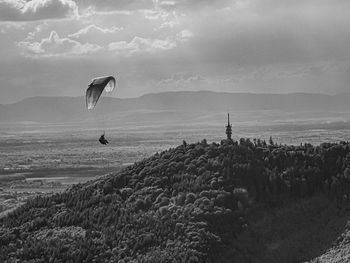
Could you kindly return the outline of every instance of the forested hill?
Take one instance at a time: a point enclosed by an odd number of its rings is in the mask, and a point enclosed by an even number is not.
[[[342,232],[349,217],[348,198],[350,191],[350,144],[344,142],[337,144],[286,146],[270,144],[257,140],[242,139],[238,142],[223,141],[219,144],[203,142],[183,145],[154,155],[119,172],[94,181],[74,186],[63,193],[45,197],[37,197],[0,220],[0,262],[60,262],[299,262],[320,256]],[[345,258],[350,253],[343,253],[339,262]]]

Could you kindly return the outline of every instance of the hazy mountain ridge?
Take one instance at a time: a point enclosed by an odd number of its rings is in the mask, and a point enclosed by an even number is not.
[[[86,110],[84,97],[38,97],[28,98],[13,104],[4,104],[0,105],[0,122],[32,121],[41,122],[58,122],[85,121],[92,118],[92,116],[103,116],[109,119],[121,119],[129,114],[139,114],[139,119],[146,119],[151,113],[164,115],[162,119],[166,120],[171,119],[171,114],[178,113],[182,116],[186,113],[190,113],[194,114],[200,112],[202,114],[216,112],[240,111],[276,110],[297,112],[308,111],[323,111],[350,112],[350,96],[345,94],[337,95],[313,94],[302,93],[280,94],[225,93],[205,91],[193,92],[189,91],[181,92],[168,92],[149,94],[136,98],[125,98],[125,99],[106,97],[102,97],[100,101],[92,113]],[[145,116],[141,115],[145,112]],[[170,116],[166,116],[168,112]]]

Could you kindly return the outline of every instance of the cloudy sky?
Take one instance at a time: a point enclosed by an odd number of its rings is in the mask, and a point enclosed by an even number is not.
[[[239,92],[277,93],[300,92],[316,92],[333,94],[350,91],[350,0],[119,0],[0,0],[0,103],[10,103],[32,96],[80,96],[84,94],[88,84],[93,77],[103,75],[116,75],[118,83],[117,97],[133,97],[152,92],[183,90],[203,90]]]

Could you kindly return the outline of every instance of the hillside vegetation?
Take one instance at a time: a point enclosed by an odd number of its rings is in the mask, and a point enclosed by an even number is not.
[[[350,192],[350,144],[345,142],[315,146],[308,144],[297,146],[275,145],[271,139],[269,143],[258,140],[241,139],[237,142],[224,140],[220,144],[204,141],[193,144],[184,143],[178,147],[156,154],[121,171],[84,184],[75,185],[62,193],[44,197],[36,197],[0,220],[0,262],[288,262],[299,262],[310,260],[323,254],[340,235],[349,217],[348,199]]]

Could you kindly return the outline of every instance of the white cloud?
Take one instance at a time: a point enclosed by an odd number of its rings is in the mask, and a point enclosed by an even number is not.
[[[43,32],[43,30],[48,28],[48,24],[46,21],[42,23],[35,26],[34,31],[29,32],[26,38],[25,37],[25,41],[36,39],[34,38],[39,34]]]
[[[94,24],[91,24],[81,29],[74,33],[68,35],[69,38],[77,40],[81,42],[85,42],[96,43],[102,45],[103,45],[114,40],[112,39],[115,38],[115,34],[124,30],[120,27],[113,26],[109,28],[103,28],[98,26]]]
[[[205,77],[200,74],[191,72],[179,72],[172,74],[170,78],[163,79],[159,81],[156,83],[152,83],[152,84],[156,89],[156,91],[165,91],[182,90],[186,90],[190,88],[192,90],[199,90],[208,89],[211,85],[212,83]]]
[[[56,19],[70,17],[78,15],[78,8],[76,4],[73,0],[32,0],[28,1],[22,0],[0,0],[0,21],[29,21],[33,20]]]
[[[16,30],[24,30],[24,26],[21,24],[20,24],[13,22],[4,22],[0,24],[0,33],[6,34],[4,33],[9,33],[15,29]]]
[[[75,0],[79,7],[83,9],[93,8],[97,11],[107,11],[109,12],[118,10],[121,11],[130,11],[144,9],[149,9],[153,7],[153,1],[151,0],[101,0],[95,1],[97,0]]]
[[[84,55],[95,52],[101,49],[100,46],[87,43],[82,45],[80,42],[67,38],[60,38],[56,31],[52,31],[49,37],[43,39],[39,42],[20,41],[17,45],[22,48],[25,54],[25,55],[37,57],[46,57],[69,56],[75,56]]]
[[[80,37],[85,35],[90,34],[94,35],[102,33],[103,34],[109,34],[114,33],[118,31],[123,30],[123,28],[119,28],[115,26],[114,26],[110,28],[102,28],[93,24],[87,26],[86,27],[81,29],[77,32],[69,35],[69,37],[74,38],[80,38]],[[98,37],[97,35],[96,37]]]
[[[105,46],[107,43],[116,42],[116,40],[122,40],[123,36],[122,31],[123,33],[124,29],[125,28],[113,26],[109,27],[101,27],[94,24],[91,24],[81,29],[80,29],[76,32],[69,34],[68,35],[69,38],[76,40],[82,43],[94,43],[103,46]]]
[[[134,37],[129,43],[125,41],[113,42],[108,45],[108,50],[113,51],[117,54],[121,55],[125,55],[127,56],[136,53],[144,52],[149,53],[154,53],[157,51],[164,50],[168,50],[172,49],[176,47],[176,42],[170,38],[164,39],[166,40],[156,39],[150,39],[138,37]]]
[[[217,1],[209,0],[155,0],[155,5],[159,8],[170,11],[172,11],[176,10],[185,12],[193,10],[204,9],[209,8],[213,10],[214,9],[218,9],[230,6],[236,2],[238,2],[238,0],[215,0]]]
[[[205,78],[199,74],[195,74],[190,72],[178,72],[174,74],[172,74],[172,76],[170,78],[161,80],[159,83],[160,85],[172,83],[184,83],[188,84],[192,82],[201,81],[205,81]]]
[[[176,35],[177,40],[181,42],[185,42],[192,38],[194,36],[192,32],[189,30],[185,29],[181,31]]]

